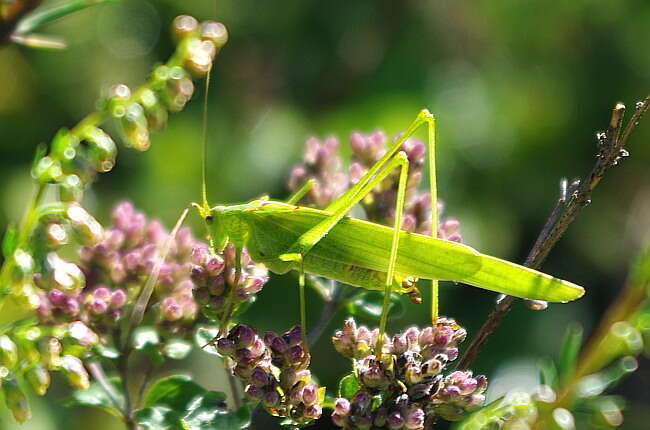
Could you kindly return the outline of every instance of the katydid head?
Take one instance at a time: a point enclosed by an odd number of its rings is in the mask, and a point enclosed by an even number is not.
[[[251,207],[251,205],[258,206],[257,201],[247,204],[231,206],[216,206],[210,209],[205,218],[213,248],[220,251],[223,250],[229,241],[233,243],[237,248],[241,248],[245,246],[249,235],[249,226],[242,215],[242,212]]]
[[[224,221],[225,206],[217,206],[210,209],[204,216],[206,224],[210,237],[211,246],[216,250],[221,251],[224,249],[228,241],[229,237],[226,224]]]

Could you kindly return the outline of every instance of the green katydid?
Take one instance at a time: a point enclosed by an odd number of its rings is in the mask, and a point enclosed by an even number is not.
[[[517,297],[555,302],[568,302],[581,297],[585,291],[582,287],[526,267],[483,254],[465,245],[401,230],[408,162],[405,154],[399,148],[423,124],[428,130],[429,169],[433,204],[432,225],[437,225],[434,146],[435,124],[433,116],[426,110],[422,110],[411,125],[386,153],[358,182],[324,210],[298,206],[298,202],[311,186],[309,182],[285,203],[262,198],[242,205],[210,207],[207,203],[204,181],[203,204],[194,204],[206,222],[213,250],[222,251],[228,241],[234,243],[238,256],[245,245],[252,259],[267,266],[270,271],[280,274],[298,269],[300,276],[301,325],[305,330],[304,281],[305,272],[325,277],[358,287],[383,290],[385,294],[379,332],[384,333],[389,295],[391,291],[417,296],[414,278],[432,279],[434,287],[432,320],[437,322],[437,280],[450,280]],[[396,167],[400,169],[396,208],[395,224],[392,228],[358,219],[346,217],[347,213]]]

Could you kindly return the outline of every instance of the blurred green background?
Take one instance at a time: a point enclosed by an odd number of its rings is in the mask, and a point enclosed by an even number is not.
[[[596,148],[595,132],[606,127],[614,102],[624,101],[630,110],[650,89],[650,3],[646,0],[614,0],[561,2],[496,0],[469,2],[445,1],[330,1],[326,2],[227,0],[211,1],[127,0],[87,9],[48,26],[44,31],[64,37],[70,46],[61,52],[31,50],[15,46],[0,47],[0,231],[21,216],[30,187],[29,164],[37,144],[49,141],[59,127],[72,125],[93,108],[100,91],[113,83],[140,84],[154,63],[165,61],[174,49],[168,30],[172,18],[181,13],[225,22],[231,38],[216,60],[210,95],[209,125],[209,196],[211,202],[238,203],[266,193],[278,198],[286,197],[284,185],[290,166],[299,162],[306,137],[336,135],[346,144],[350,131],[384,129],[390,136],[404,129],[423,106],[429,108],[438,118],[439,193],[446,205],[445,214],[460,218],[465,242],[483,251],[522,262],[559,194],[559,178],[584,176],[593,165]],[[628,265],[650,230],[650,124],[642,123],[630,144],[631,157],[609,173],[594,198],[544,264],[544,270],[587,287],[583,300],[535,313],[518,304],[484,350],[473,369],[491,378],[490,399],[513,387],[532,387],[537,378],[536,363],[540,357],[556,355],[566,325],[574,320],[591,329],[624,282]],[[110,209],[119,199],[129,199],[148,214],[171,225],[185,205],[200,198],[201,88],[184,111],[171,117],[168,128],[155,136],[147,154],[121,148],[115,171],[103,176],[86,198],[86,205],[102,220],[107,220]],[[118,421],[94,410],[60,408],[65,389],[60,386],[35,404],[35,418],[20,429],[97,429],[121,429]],[[284,330],[299,320],[294,278],[275,278],[244,319],[261,329]],[[472,288],[443,285],[441,310],[475,333],[494,304],[496,295]],[[646,362],[616,390],[629,399],[625,429],[645,429],[650,418],[650,363]],[[314,350],[313,368],[324,383],[332,385],[348,369],[325,336]],[[185,366],[208,386],[219,386],[219,363],[198,353]],[[411,324],[427,324],[426,308],[408,304],[405,314],[391,322],[391,332]],[[308,295],[310,320],[316,321],[321,303],[315,294]],[[1,407],[0,429],[17,429]],[[345,315],[341,311],[327,331],[337,328]],[[201,233],[198,217],[192,216],[196,235]]]

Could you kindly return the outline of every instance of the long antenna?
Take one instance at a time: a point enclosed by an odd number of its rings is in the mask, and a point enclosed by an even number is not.
[[[202,144],[202,181],[201,192],[202,204],[204,211],[209,208],[207,197],[207,155],[208,139],[207,128],[208,106],[208,100],[210,83],[211,71],[212,67],[211,66],[207,73],[205,83],[204,101],[203,105]]]

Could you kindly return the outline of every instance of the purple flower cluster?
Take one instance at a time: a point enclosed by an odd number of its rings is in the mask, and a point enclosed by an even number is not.
[[[234,374],[247,384],[245,390],[250,399],[262,402],[267,411],[274,415],[286,418],[294,425],[303,425],[319,418],[322,413],[322,403],[325,390],[313,382],[309,369],[310,355],[304,344],[300,326],[296,326],[280,336],[268,330],[261,338],[253,328],[241,324],[232,328],[227,336],[219,339],[217,345],[218,352],[230,358],[233,364],[232,370]]]
[[[334,137],[328,137],[321,143],[316,137],[310,137],[305,143],[305,151],[302,164],[294,167],[291,171],[288,186],[291,191],[296,191],[310,179],[315,182],[305,198],[308,203],[322,209],[327,206],[339,196],[348,189],[349,179],[341,170],[341,162],[338,152],[339,141]]]
[[[443,379],[437,394],[431,398],[431,408],[434,413],[445,419],[452,421],[458,420],[463,417],[466,411],[471,411],[479,408],[485,400],[485,396],[483,393],[487,387],[487,378],[482,375],[476,377],[472,377],[472,371],[454,371]]]
[[[359,391],[354,396],[351,402],[344,398],[336,399],[333,413],[331,417],[334,424],[345,429],[357,429],[361,430],[382,429],[399,430],[397,429],[419,430],[424,428],[425,420],[425,412],[417,406],[410,406],[407,396],[403,395],[384,403],[375,409],[371,408],[373,399],[369,394],[363,391]]]
[[[48,257],[46,270],[34,276],[36,285],[41,288],[37,313],[41,322],[47,324],[80,320],[99,333],[107,333],[125,315],[125,307],[134,301],[161,256],[161,251],[169,235],[158,221],[148,221],[143,213],[136,211],[131,203],[124,202],[117,205],[112,214],[113,225],[104,231],[102,239],[93,245],[80,248],[81,267],[62,260],[52,252]],[[188,229],[180,229],[160,269],[151,306],[157,310],[156,323],[165,333],[181,335],[186,334],[196,320],[198,308],[193,296],[194,285],[190,278],[192,249],[196,247],[197,243]]]
[[[371,331],[364,326],[358,327],[352,319],[346,321],[342,330],[336,332],[332,339],[336,350],[345,357],[353,360],[355,375],[361,388],[351,400],[341,398],[337,399],[332,419],[337,426],[350,430],[377,428],[418,430],[423,429],[426,420],[432,420],[438,416],[450,420],[460,419],[465,412],[478,408],[484,400],[483,394],[487,385],[487,380],[483,375],[473,378],[471,372],[454,372],[445,377],[443,372],[447,364],[458,357],[458,345],[466,338],[466,331],[450,319],[441,318],[435,326],[421,329],[411,327],[390,339],[384,338],[381,358],[373,353],[378,334],[377,330]]]
[[[16,376],[22,373],[25,382],[39,395],[45,395],[51,383],[51,372],[60,372],[70,386],[79,389],[87,389],[90,384],[89,375],[83,364],[82,360],[99,341],[98,336],[82,322],[76,321],[50,326],[40,326],[35,323],[21,325],[0,336],[0,389],[4,395],[5,402],[17,421],[22,422],[31,415],[27,398],[21,387],[16,382]]]
[[[338,153],[339,141],[334,137],[329,137],[322,143],[314,137],[308,139],[302,163],[292,169],[288,183],[289,190],[295,192],[310,179],[314,181],[314,185],[305,198],[307,204],[323,209],[354,184],[386,153],[388,145],[392,143],[383,132],[377,131],[368,135],[355,132],[350,135],[349,142],[353,158],[346,174],[341,169],[341,161]],[[429,193],[422,193],[417,190],[422,181],[426,149],[424,143],[416,139],[407,139],[400,149],[405,152],[410,163],[408,175],[402,230],[431,235],[431,198]],[[360,202],[370,221],[386,225],[394,225],[395,208],[399,175],[399,170],[394,170]],[[440,220],[437,230],[438,237],[457,242],[462,241],[458,220],[453,218]],[[442,213],[443,205],[438,201],[438,213]]]
[[[90,320],[97,321],[103,320],[116,321],[122,314],[121,309],[129,300],[133,300],[151,273],[156,263],[160,260],[162,249],[169,235],[160,222],[147,220],[144,214],[135,210],[131,203],[124,202],[117,205],[112,214],[112,227],[106,230],[105,240],[94,246],[82,248],[81,257],[87,280],[83,302]],[[182,228],[178,232],[160,269],[152,301],[157,309],[157,324],[166,332],[176,334],[184,334],[192,327],[197,315],[197,306],[193,298],[193,284],[190,278],[191,263],[190,258],[193,248],[198,245],[188,228]]]
[[[193,264],[191,271],[191,278],[196,286],[194,290],[194,297],[204,315],[210,319],[221,319],[226,311],[229,303],[232,310],[242,303],[254,300],[255,294],[260,291],[268,280],[268,271],[262,266],[252,262],[247,252],[242,249],[241,258],[241,273],[237,276],[235,264],[235,249],[230,243],[224,251],[223,255],[212,254],[206,246],[200,245],[194,248],[191,259]]]

